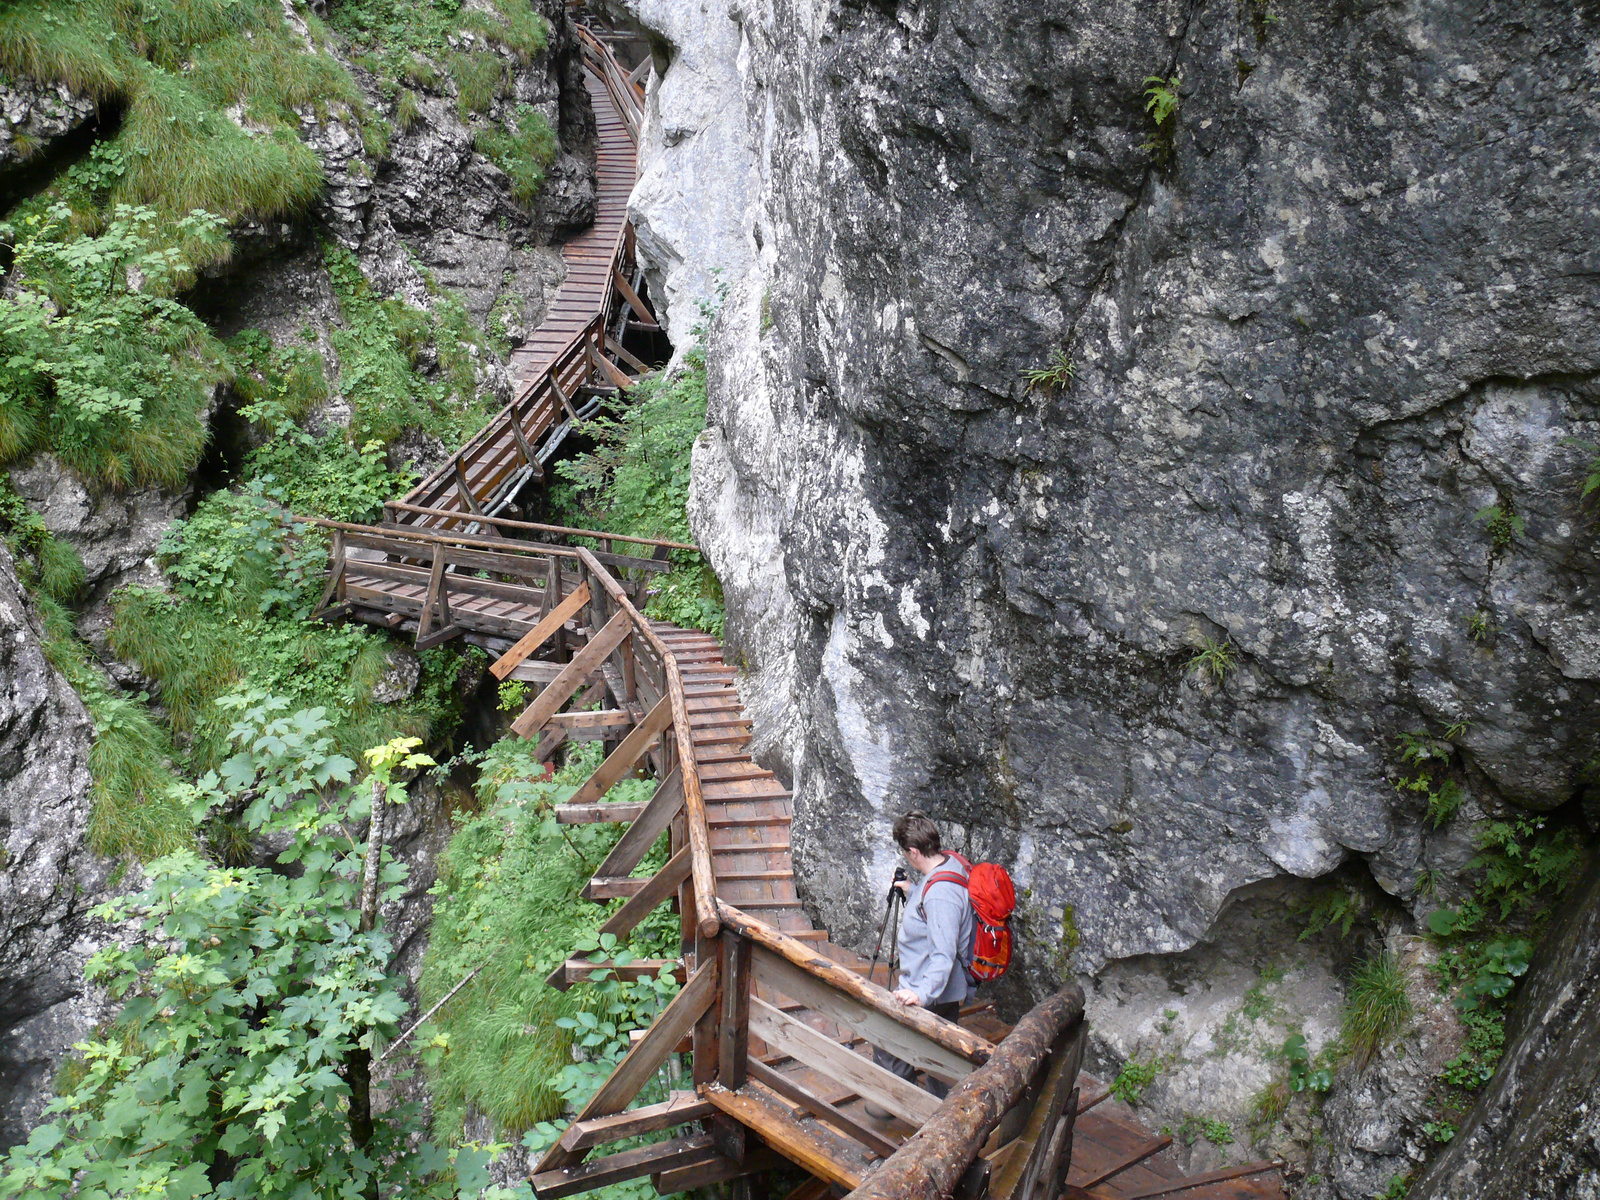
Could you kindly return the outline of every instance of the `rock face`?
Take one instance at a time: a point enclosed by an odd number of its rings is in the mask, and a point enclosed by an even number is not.
[[[1241,889],[1355,869],[1402,903],[1402,926],[1440,901],[1418,897],[1423,876],[1449,896],[1471,854],[1474,819],[1566,802],[1600,743],[1596,522],[1577,494],[1600,437],[1600,297],[1593,280],[1600,128],[1591,100],[1594,8],[1525,11],[1421,0],[1387,6],[969,2],[733,3],[749,142],[759,148],[758,262],[736,288],[712,337],[711,426],[696,449],[693,521],[728,595],[731,651],[748,663],[761,745],[796,788],[796,858],[821,920],[842,937],[869,938],[891,859],[889,820],[914,804],[939,816],[970,851],[1012,863],[1031,915],[1019,986],[1035,996],[1064,974],[1188,951],[1223,934],[1218,915]],[[1471,803],[1440,831],[1395,786],[1398,736],[1419,729],[1451,742]],[[1161,127],[1145,109],[1153,75],[1179,105]],[[658,26],[707,21],[693,4],[669,4]]]
[[[0,1147],[24,1140],[47,1102],[56,1065],[65,1052],[108,1014],[103,1000],[83,982],[82,966],[106,935],[88,913],[109,895],[108,878],[113,865],[86,851],[84,841],[90,809],[89,751],[94,730],[87,713],[69,684],[45,661],[40,631],[21,594],[10,555],[0,546],[0,803],[0,1080]]]
[[[739,28],[719,5],[684,4],[676,0],[621,0],[621,7],[651,35],[654,62],[647,87],[647,116],[639,150],[640,176],[630,199],[629,213],[637,238],[637,250],[665,329],[676,345],[685,346],[700,318],[701,304],[716,305],[720,286],[730,286],[747,272],[755,252],[752,234],[759,183],[756,139],[751,135],[740,87],[738,64],[743,39]]]
[[[1575,888],[1562,918],[1552,927],[1530,969],[1530,982],[1508,1017],[1506,1053],[1471,1118],[1433,1165],[1407,1192],[1418,1200],[1483,1200],[1512,1196],[1535,1200],[1562,1200],[1600,1195],[1600,988],[1600,864],[1592,863],[1582,886]]]
[[[0,79],[0,197],[9,202],[9,189],[28,164],[47,157],[61,143],[96,120],[97,107],[92,99],[75,95],[64,87],[39,84],[27,79]]]

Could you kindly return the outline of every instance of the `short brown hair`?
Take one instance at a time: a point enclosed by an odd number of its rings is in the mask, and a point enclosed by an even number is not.
[[[901,815],[895,822],[893,828],[894,840],[903,851],[914,849],[924,855],[932,855],[941,852],[941,839],[938,826],[922,811],[914,810]]]

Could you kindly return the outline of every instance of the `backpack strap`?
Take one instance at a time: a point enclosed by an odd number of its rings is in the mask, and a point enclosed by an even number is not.
[[[969,876],[971,865],[964,857],[952,851],[946,852],[946,856],[953,859],[966,868],[966,873],[945,869],[939,870],[930,875],[923,887],[918,907],[919,918],[926,922],[925,900],[928,890],[937,882],[950,882],[958,885],[964,890],[969,890]]]

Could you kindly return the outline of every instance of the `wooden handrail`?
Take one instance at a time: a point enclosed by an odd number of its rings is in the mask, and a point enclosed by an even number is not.
[[[293,516],[293,520],[336,530],[429,543],[443,543],[485,547],[504,552],[525,553],[531,556],[578,557],[579,551],[572,548],[514,539],[489,538],[463,534],[436,533],[430,530],[403,526],[368,526],[336,521],[327,518]]]
[[[591,552],[580,547],[576,552],[590,573],[632,623],[637,637],[649,645],[662,662],[666,677],[666,688],[671,705],[673,730],[678,749],[698,932],[703,939],[716,938],[721,926],[710,852],[709,828],[693,744],[686,697],[675,657],[632,603],[626,592]]]
[[[774,952],[815,978],[924,1036],[968,1061],[981,1064],[990,1061],[997,1049],[993,1044],[956,1024],[938,1017],[925,1008],[900,1004],[887,989],[820,955],[806,943],[791,937],[724,901],[717,900],[717,910],[722,924],[735,933]]]
[[[435,515],[465,522],[509,527],[572,537],[584,537],[594,539],[604,539],[700,553],[698,546],[674,541],[567,527],[509,519],[496,516],[479,516],[466,511],[433,508],[401,501],[388,501],[383,507],[427,515]]]
[[[846,1198],[852,1200],[927,1200],[949,1197],[1005,1113],[1017,1104],[1063,1034],[1083,1017],[1084,999],[1081,988],[1071,984],[1029,1011],[995,1050],[985,1065],[958,1082],[935,1114],[885,1162]]]

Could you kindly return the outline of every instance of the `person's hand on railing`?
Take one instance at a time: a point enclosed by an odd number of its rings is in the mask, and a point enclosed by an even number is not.
[[[922,1007],[922,1002],[916,992],[910,989],[903,988],[892,992],[893,998],[903,1005],[915,1007]]]

